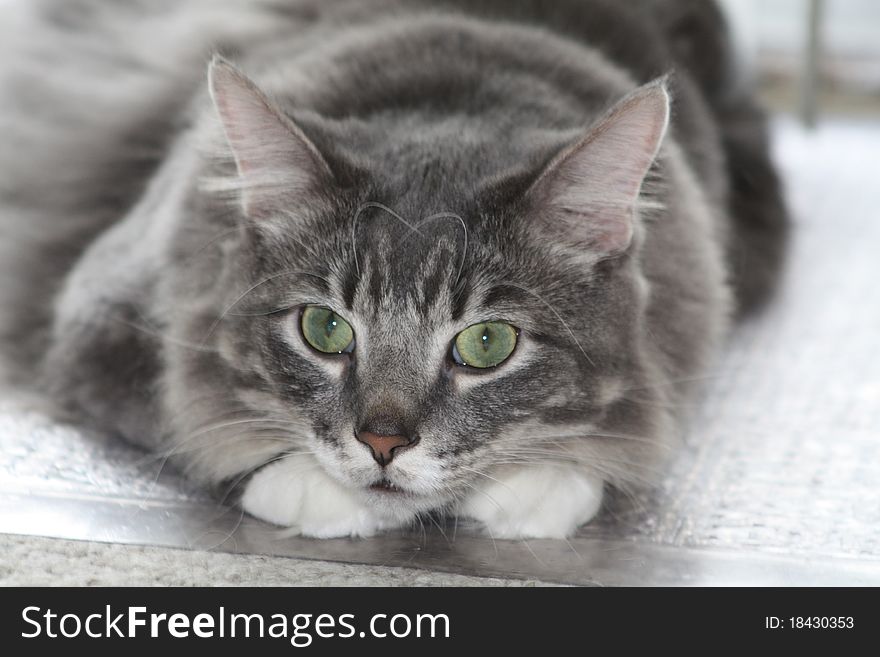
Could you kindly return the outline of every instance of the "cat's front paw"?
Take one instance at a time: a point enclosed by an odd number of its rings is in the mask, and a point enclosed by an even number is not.
[[[495,538],[511,539],[532,538],[564,538],[570,536],[581,525],[593,518],[601,506],[604,481],[580,470],[564,466],[539,465],[511,468],[496,474],[493,479],[483,479],[476,484],[476,489],[462,503],[458,514],[478,520],[483,524],[488,534]]]
[[[258,518],[290,529],[291,533],[316,538],[354,537],[368,537],[383,529],[389,528],[389,521],[378,516],[350,491],[327,475],[314,458],[308,455],[286,457],[264,467],[252,477],[245,489],[241,503],[245,511]]]

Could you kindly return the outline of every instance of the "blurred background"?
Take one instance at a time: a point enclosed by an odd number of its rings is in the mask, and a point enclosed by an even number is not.
[[[875,0],[722,0],[734,29],[740,50],[743,54],[746,74],[755,76],[765,102],[774,111],[797,114],[811,126],[822,116],[880,118],[880,3]]]
[[[847,116],[880,118],[880,0],[718,0],[725,10],[734,30],[743,62],[743,74],[755,79],[769,108],[783,113],[798,114],[811,123],[822,113]],[[0,0],[0,7],[7,7],[24,0]]]

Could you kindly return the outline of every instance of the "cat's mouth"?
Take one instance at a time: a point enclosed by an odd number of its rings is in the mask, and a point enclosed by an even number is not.
[[[370,485],[369,489],[373,491],[392,494],[401,494],[406,493],[406,491],[387,479],[383,479]]]

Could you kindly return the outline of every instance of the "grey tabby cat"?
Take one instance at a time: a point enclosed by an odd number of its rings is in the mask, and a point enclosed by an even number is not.
[[[238,490],[245,511],[309,537],[367,536],[434,511],[474,519],[495,538],[566,537],[598,512],[606,485],[626,490],[650,481],[678,431],[678,413],[692,380],[704,373],[733,316],[759,306],[773,287],[785,243],[786,220],[776,176],[768,159],[763,118],[733,70],[724,23],[714,4],[699,1],[505,0],[41,0],[7,16],[3,38],[0,173],[0,341],[14,382],[43,389],[71,417],[154,450],[209,487]]]

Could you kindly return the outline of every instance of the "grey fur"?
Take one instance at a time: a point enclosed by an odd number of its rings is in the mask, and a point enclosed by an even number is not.
[[[572,460],[623,489],[649,480],[675,435],[688,382],[704,372],[726,331],[737,298],[741,312],[757,306],[772,289],[784,244],[786,218],[763,135],[763,118],[746,91],[730,85],[723,23],[711,4],[676,0],[617,3],[588,0],[558,2],[353,0],[100,2],[93,0],[33,1],[29,23],[3,39],[0,174],[0,340],[15,379],[40,386],[75,417],[167,456],[209,486],[239,483],[274,457],[320,444],[351,468],[340,446],[363,426],[420,434],[420,444],[449,474],[434,494],[413,503],[419,512],[451,505],[478,471],[512,460]],[[542,230],[526,191],[549,161],[636,86],[668,73],[673,102],[672,127],[645,186],[635,243],[620,256],[587,261],[559,248],[559,236]],[[303,131],[332,169],[334,185],[292,197],[281,188],[272,220],[257,223],[242,213],[234,164],[205,82],[205,69],[214,51],[232,59]],[[440,354],[454,337],[448,326],[485,319],[487,313],[516,323],[533,352],[527,364],[479,376],[460,372]],[[358,352],[337,377],[324,363],[290,347],[291,310],[304,303],[330,304],[356,325]],[[362,472],[330,473],[354,489],[372,476]]]

